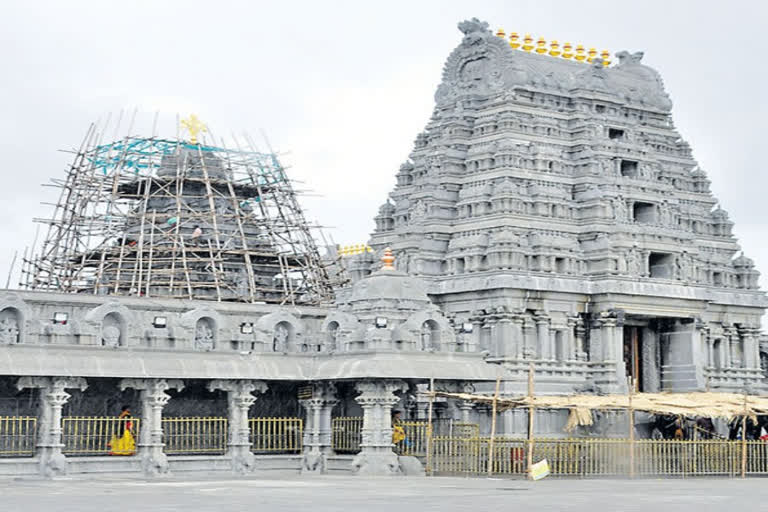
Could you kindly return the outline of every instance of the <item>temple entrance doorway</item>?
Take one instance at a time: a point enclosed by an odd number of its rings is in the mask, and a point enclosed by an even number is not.
[[[622,352],[625,371],[628,382],[630,377],[636,392],[659,392],[661,387],[661,375],[663,352],[661,345],[663,320],[638,316],[640,317],[627,317],[623,329],[623,348]]]
[[[641,355],[640,349],[642,341],[642,328],[637,326],[625,326],[623,332],[623,357],[628,383],[632,381],[635,393],[644,391],[642,374]]]

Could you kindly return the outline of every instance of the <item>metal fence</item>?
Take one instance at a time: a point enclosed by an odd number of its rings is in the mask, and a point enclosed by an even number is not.
[[[363,417],[338,417],[332,419],[332,449],[338,453],[356,453],[360,451],[361,436],[363,421]]]
[[[36,443],[37,421],[36,417],[0,417],[0,457],[17,457],[34,456]]]
[[[228,419],[221,417],[170,417],[161,419],[165,445],[164,452],[169,455],[220,455],[225,453],[227,449],[228,427]]]
[[[404,455],[420,457],[426,457],[427,452],[428,422],[422,420],[418,421],[401,421],[400,424],[403,428],[405,433],[405,440],[395,444],[395,451],[400,455]],[[433,425],[433,436],[438,431],[444,431],[446,437],[456,438],[479,437],[479,424],[455,422],[451,420]]]
[[[299,418],[283,418],[272,417],[268,418],[253,418],[249,420],[251,446],[254,453],[301,453],[303,444],[303,420]]]
[[[133,418],[97,417],[79,417],[62,417],[62,442],[65,446],[62,450],[65,455],[85,456],[108,455],[120,455],[127,456],[134,455],[136,451],[135,441],[138,437],[140,420]]]
[[[634,442],[634,450],[629,439],[535,439],[533,447],[533,462],[547,459],[552,476],[644,476],[648,477],[667,476],[735,476],[741,473],[742,450],[746,448],[746,474],[768,474],[768,443],[761,441],[748,442],[719,440],[639,440]],[[433,438],[429,470],[435,474],[456,474],[471,475],[488,474],[489,437],[463,438],[439,436]],[[493,444],[492,474],[525,476],[528,440],[496,438]]]

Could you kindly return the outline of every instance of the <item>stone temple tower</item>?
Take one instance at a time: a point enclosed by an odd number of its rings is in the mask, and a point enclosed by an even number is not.
[[[397,184],[375,218],[376,228],[370,243],[377,251],[389,245],[395,251],[400,269],[426,280],[429,294],[452,320],[457,336],[471,339],[519,378],[506,383],[507,392],[524,390],[525,370],[534,361],[539,391],[626,390],[630,381],[640,390],[736,389],[763,384],[758,340],[760,321],[767,303],[752,261],[739,253],[731,222],[710,191],[710,183],[672,122],[670,101],[658,72],[642,63],[643,53],[618,52],[618,62],[612,65],[596,56],[569,58],[543,47],[537,52],[493,34],[486,24],[475,19],[458,24],[464,38],[445,63],[442,81],[437,90],[433,115],[397,174]]]
[[[92,129],[61,185],[62,194],[52,217],[44,222],[48,227],[40,252],[25,262],[26,288],[80,293],[285,304],[329,304],[332,298],[331,285],[291,183],[275,155],[252,150],[230,149],[192,140],[131,136],[104,145]],[[203,125],[188,123],[199,130]]]

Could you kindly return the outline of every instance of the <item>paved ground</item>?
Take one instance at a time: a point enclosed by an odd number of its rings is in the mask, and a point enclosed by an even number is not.
[[[76,478],[52,481],[29,479],[0,479],[0,511],[5,512],[108,512],[201,511],[317,512],[344,511],[377,512],[469,511],[478,512],[501,510],[563,512],[635,511],[652,512],[760,511],[768,509],[768,479],[622,480],[568,480],[551,478],[532,483],[520,480],[445,478],[345,478],[337,476],[303,477],[291,474],[239,479],[185,475],[158,481],[149,481],[122,477]]]

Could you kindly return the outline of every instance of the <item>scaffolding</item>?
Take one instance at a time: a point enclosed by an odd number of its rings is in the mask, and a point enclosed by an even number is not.
[[[35,219],[48,228],[39,250],[22,261],[22,288],[77,293],[306,305],[331,302],[333,290],[309,225],[298,202],[297,194],[275,152],[258,152],[248,136],[245,145],[235,139],[235,149],[196,140],[201,129],[195,117],[185,123],[191,134],[189,140],[131,136],[101,144],[103,132],[91,126],[64,179],[52,181],[61,190],[51,218]]]

